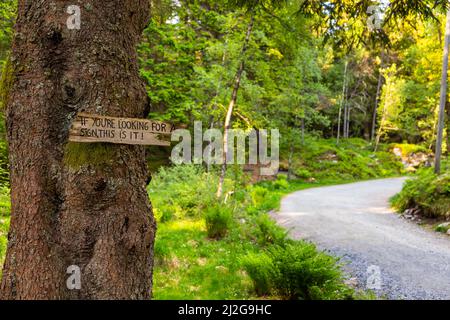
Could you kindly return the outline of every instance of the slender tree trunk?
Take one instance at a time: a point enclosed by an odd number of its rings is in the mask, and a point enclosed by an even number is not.
[[[231,127],[231,118],[233,113],[234,107],[237,101],[237,98],[245,63],[245,56],[248,46],[253,28],[254,22],[254,17],[252,14],[251,20],[248,26],[241,55],[241,61],[237,72],[235,77],[235,81],[232,95],[231,100],[228,107],[224,125],[223,150],[223,162],[220,175],[216,197],[221,198],[223,191],[223,185],[225,177],[227,165],[228,147],[228,134]]]
[[[351,111],[351,107],[349,106],[347,106],[348,111],[347,112],[347,119],[346,134],[346,138],[349,138],[350,134],[349,135],[350,129],[350,121]]]
[[[288,180],[291,180],[292,178],[292,163],[294,151],[293,140],[292,138],[289,142],[289,148],[288,165]]]
[[[371,137],[371,141],[373,142],[375,138],[376,130],[376,124],[378,108],[381,91],[383,80],[383,76],[381,70],[381,69],[383,65],[383,53],[381,56],[381,65],[379,73],[377,88],[375,102],[372,119]]]
[[[447,97],[447,90],[448,60],[449,56],[450,36],[450,9],[447,13],[446,29],[445,36],[445,41],[443,57],[442,72],[441,84],[440,101],[440,105],[438,118],[437,133],[435,156],[435,173],[440,175],[441,169],[442,143],[443,143],[443,132],[445,121],[445,108]]]
[[[305,117],[303,116],[301,120],[301,144],[304,145],[305,139]]]
[[[68,143],[69,128],[78,111],[113,116],[144,117],[148,101],[145,86],[139,76],[135,47],[148,21],[150,4],[148,0],[72,1],[33,1],[19,0],[18,17],[12,51],[12,83],[7,100],[7,128],[10,152],[12,213],[8,247],[0,288],[0,299],[148,299],[151,295],[155,224],[146,189],[147,172],[144,147],[106,144],[78,144]],[[81,29],[68,29],[66,22],[68,18],[67,7],[76,3],[81,10]],[[81,290],[68,290],[68,266],[78,266],[81,271]]]
[[[446,142],[447,148],[447,154],[450,154],[450,127],[449,123],[450,117],[450,104],[448,100],[446,103],[446,119],[447,125],[445,126],[446,130],[446,136],[447,144]]]
[[[375,144],[374,151],[376,152],[378,149],[379,144],[381,140],[381,137],[383,133],[383,127],[385,123],[387,114],[386,103],[385,103],[383,107],[382,117],[380,123],[377,135],[375,140]],[[390,84],[386,87],[387,93],[386,101],[389,101],[391,92],[390,91],[391,89]]]
[[[344,73],[343,89],[342,93],[342,97],[339,108],[338,119],[337,138],[337,144],[339,143],[340,139],[341,128],[341,124],[342,108],[345,102],[345,98],[347,81],[347,79],[348,62],[346,59]]]
[[[346,103],[344,101],[344,113],[343,130],[343,137],[344,139],[347,138],[347,130],[346,132],[347,126],[347,121],[348,107]]]

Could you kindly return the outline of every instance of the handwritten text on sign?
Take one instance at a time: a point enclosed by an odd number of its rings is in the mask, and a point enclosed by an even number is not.
[[[70,131],[70,136],[69,140],[73,142],[106,142],[120,144],[147,145],[170,146],[170,138],[166,138],[176,129],[173,125],[161,122],[142,119],[124,118],[119,118],[93,115],[80,113],[75,120]]]

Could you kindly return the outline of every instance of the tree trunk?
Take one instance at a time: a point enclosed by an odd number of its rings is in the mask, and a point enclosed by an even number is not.
[[[381,71],[383,64],[383,54],[381,54],[381,63],[378,80],[377,89],[376,93],[375,104],[373,112],[372,120],[371,137],[371,141],[373,142],[375,138],[376,130],[376,124],[378,108],[381,91],[383,79],[382,71]]]
[[[302,146],[304,145],[305,141],[305,114],[301,119],[301,142]]]
[[[235,82],[231,99],[229,106],[228,106],[226,118],[224,124],[223,151],[223,162],[220,175],[216,197],[221,198],[223,191],[223,185],[225,177],[227,165],[228,147],[228,134],[231,127],[231,119],[233,112],[234,107],[237,101],[237,98],[245,63],[245,56],[248,46],[253,28],[254,22],[254,17],[252,14],[251,20],[248,26],[241,55],[241,61],[237,72],[235,78]]]
[[[435,156],[435,173],[440,175],[441,167],[442,146],[443,140],[443,132],[445,121],[445,108],[447,97],[447,86],[448,64],[449,53],[450,39],[450,9],[447,13],[447,17],[445,37],[445,41],[443,57],[442,74],[441,82],[440,103],[439,113],[438,117],[437,134]]]
[[[344,106],[345,100],[345,99],[347,80],[348,61],[345,62],[344,76],[343,85],[343,89],[342,96],[339,108],[338,119],[337,138],[337,144],[339,143],[340,139],[341,127],[341,123],[342,107]]]
[[[139,76],[135,47],[148,21],[150,4],[148,0],[75,1],[81,8],[81,30],[69,29],[67,9],[74,1],[32,1],[20,0],[16,30],[12,51],[12,83],[7,100],[7,128],[10,152],[12,213],[8,247],[0,288],[0,299],[146,299],[151,297],[155,224],[146,189],[147,172],[144,147],[136,146],[68,143],[69,127],[78,112],[125,117],[144,117],[149,103],[145,87]],[[68,267],[74,265],[81,269],[81,290],[68,290]]]
[[[292,180],[293,175],[292,172],[292,165],[294,152],[294,148],[292,138],[289,142],[289,148],[288,165],[288,174],[287,178],[288,180]]]
[[[450,154],[450,127],[449,123],[450,119],[450,104],[448,100],[446,103],[446,119],[447,125],[445,126],[446,132],[446,138],[447,154]]]
[[[350,106],[347,106],[347,115],[346,132],[346,138],[349,138],[350,134],[349,136],[350,126],[350,122],[351,110]]]

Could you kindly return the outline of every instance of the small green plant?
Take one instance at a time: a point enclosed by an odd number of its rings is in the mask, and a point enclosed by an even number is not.
[[[341,299],[351,297],[352,292],[348,287],[343,284],[343,276],[338,264],[337,259],[318,251],[313,244],[300,241],[288,245],[284,247],[274,247],[269,250],[269,255],[272,259],[275,270],[274,275],[274,282],[278,294],[287,299],[315,300],[320,299]]]
[[[260,245],[265,246],[272,244],[284,245],[287,237],[287,231],[280,227],[276,225],[276,223],[270,218],[268,214],[260,214],[256,219],[256,236]]]
[[[450,225],[444,224],[440,224],[436,226],[435,229],[436,232],[445,233],[447,233],[450,229]]]
[[[431,168],[422,168],[424,169],[419,169],[416,177],[406,181],[401,192],[391,199],[391,203],[398,211],[402,212],[409,208],[417,207],[424,216],[435,218],[446,218],[450,217],[450,174],[446,173],[439,176],[435,175]]]
[[[269,190],[263,187],[259,186],[255,186],[251,191],[251,195],[253,206],[257,207],[263,203],[268,196],[269,194]]]
[[[300,179],[310,179],[312,177],[312,173],[308,170],[303,168],[300,168],[296,170],[295,169],[294,174]]]
[[[283,190],[289,188],[289,182],[287,181],[285,176],[282,176],[280,175],[277,180],[273,182],[273,189],[278,190]]]
[[[273,277],[274,267],[271,260],[269,256],[263,253],[261,254],[251,253],[241,259],[241,263],[243,267],[251,278],[254,286],[255,291],[258,296],[265,296],[270,294],[272,289],[271,285]]]
[[[343,283],[343,275],[336,259],[322,252],[319,252],[313,244],[308,243],[301,241],[296,241],[283,246],[272,246],[264,253],[256,255],[252,254],[248,255],[242,262],[243,266],[253,281],[256,293],[265,295],[270,294],[277,295],[285,299],[315,300],[324,299],[352,299],[354,291]]]
[[[226,235],[228,231],[231,226],[233,218],[233,213],[231,208],[224,206],[215,205],[207,209],[205,215],[205,219],[208,237],[214,239],[218,239],[222,238]]]

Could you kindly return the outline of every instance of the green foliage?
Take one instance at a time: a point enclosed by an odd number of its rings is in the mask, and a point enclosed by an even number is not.
[[[157,175],[153,176],[152,180],[148,188],[150,194],[152,194],[152,200],[156,217],[163,222],[169,221],[173,218],[200,217],[203,210],[214,205],[217,201],[215,195],[218,179],[215,174],[206,172],[203,167],[192,165],[182,165],[168,168],[161,168]],[[225,184],[226,193],[231,189],[231,183],[228,179]]]
[[[421,153],[428,153],[429,151],[428,149],[423,146],[414,144],[409,144],[405,143],[401,144],[397,143],[398,144],[392,144],[390,145],[390,149],[395,149],[395,148],[399,149],[402,153],[403,154],[401,155],[406,157],[412,154]]]
[[[393,206],[397,209],[402,212],[409,208],[418,207],[425,216],[437,218],[446,218],[450,217],[450,175],[448,172],[442,175],[438,176],[434,174],[432,168],[425,168],[419,170],[416,177],[406,181],[401,192],[391,199]]]
[[[243,272],[240,262],[240,257],[255,249],[254,245],[245,238],[241,239],[238,233],[233,232],[221,241],[213,241],[208,238],[204,220],[177,219],[166,223],[159,223],[155,244],[159,262],[164,257],[164,262],[155,265],[154,272],[153,298],[157,300],[174,300],[237,299],[248,299],[255,298],[252,289],[251,279]],[[164,254],[160,254],[163,247]]]
[[[304,300],[319,299],[343,299],[352,298],[353,292],[343,284],[343,276],[341,270],[337,264],[337,260],[317,250],[313,244],[299,241],[282,246],[273,246],[266,253],[252,254],[243,259],[243,266],[252,279],[256,290],[260,294],[266,295],[270,293],[275,293],[286,299],[300,299]]]
[[[449,226],[445,226],[441,224],[440,224],[436,226],[435,229],[436,232],[445,233],[447,233],[450,228],[450,224]]]
[[[9,228],[10,220],[10,190],[4,186],[0,188],[0,276],[1,274],[1,268],[3,264],[6,252],[7,244],[7,236]]]
[[[276,225],[273,219],[270,218],[269,215],[263,213],[257,216],[255,220],[256,227],[254,232],[258,242],[260,246],[277,245],[281,245],[285,243],[287,238],[287,231],[280,227]]]
[[[400,175],[403,171],[403,164],[390,152],[381,151],[377,152],[372,152],[372,146],[362,139],[353,138],[344,140],[337,146],[334,139],[318,139],[307,135],[304,145],[299,151],[293,163],[293,170],[294,174],[298,174],[298,178],[306,180],[313,178],[317,180],[332,179],[357,180]]]
[[[255,292],[259,296],[266,296],[271,294],[272,290],[274,267],[272,259],[266,254],[262,253],[251,253],[241,258],[241,263],[243,267],[252,280]]]
[[[303,179],[305,180],[313,177],[313,174],[308,170],[304,168],[296,168],[294,172],[295,176],[301,179]]]
[[[16,14],[17,0],[3,0],[0,3],[0,73],[2,73],[2,68],[8,52],[10,44],[13,31],[13,26]]]
[[[211,207],[207,208],[205,212],[205,217],[207,233],[209,238],[216,239],[220,239],[224,237],[227,233],[232,224],[233,218],[233,213],[231,209],[225,206],[216,205]]]

